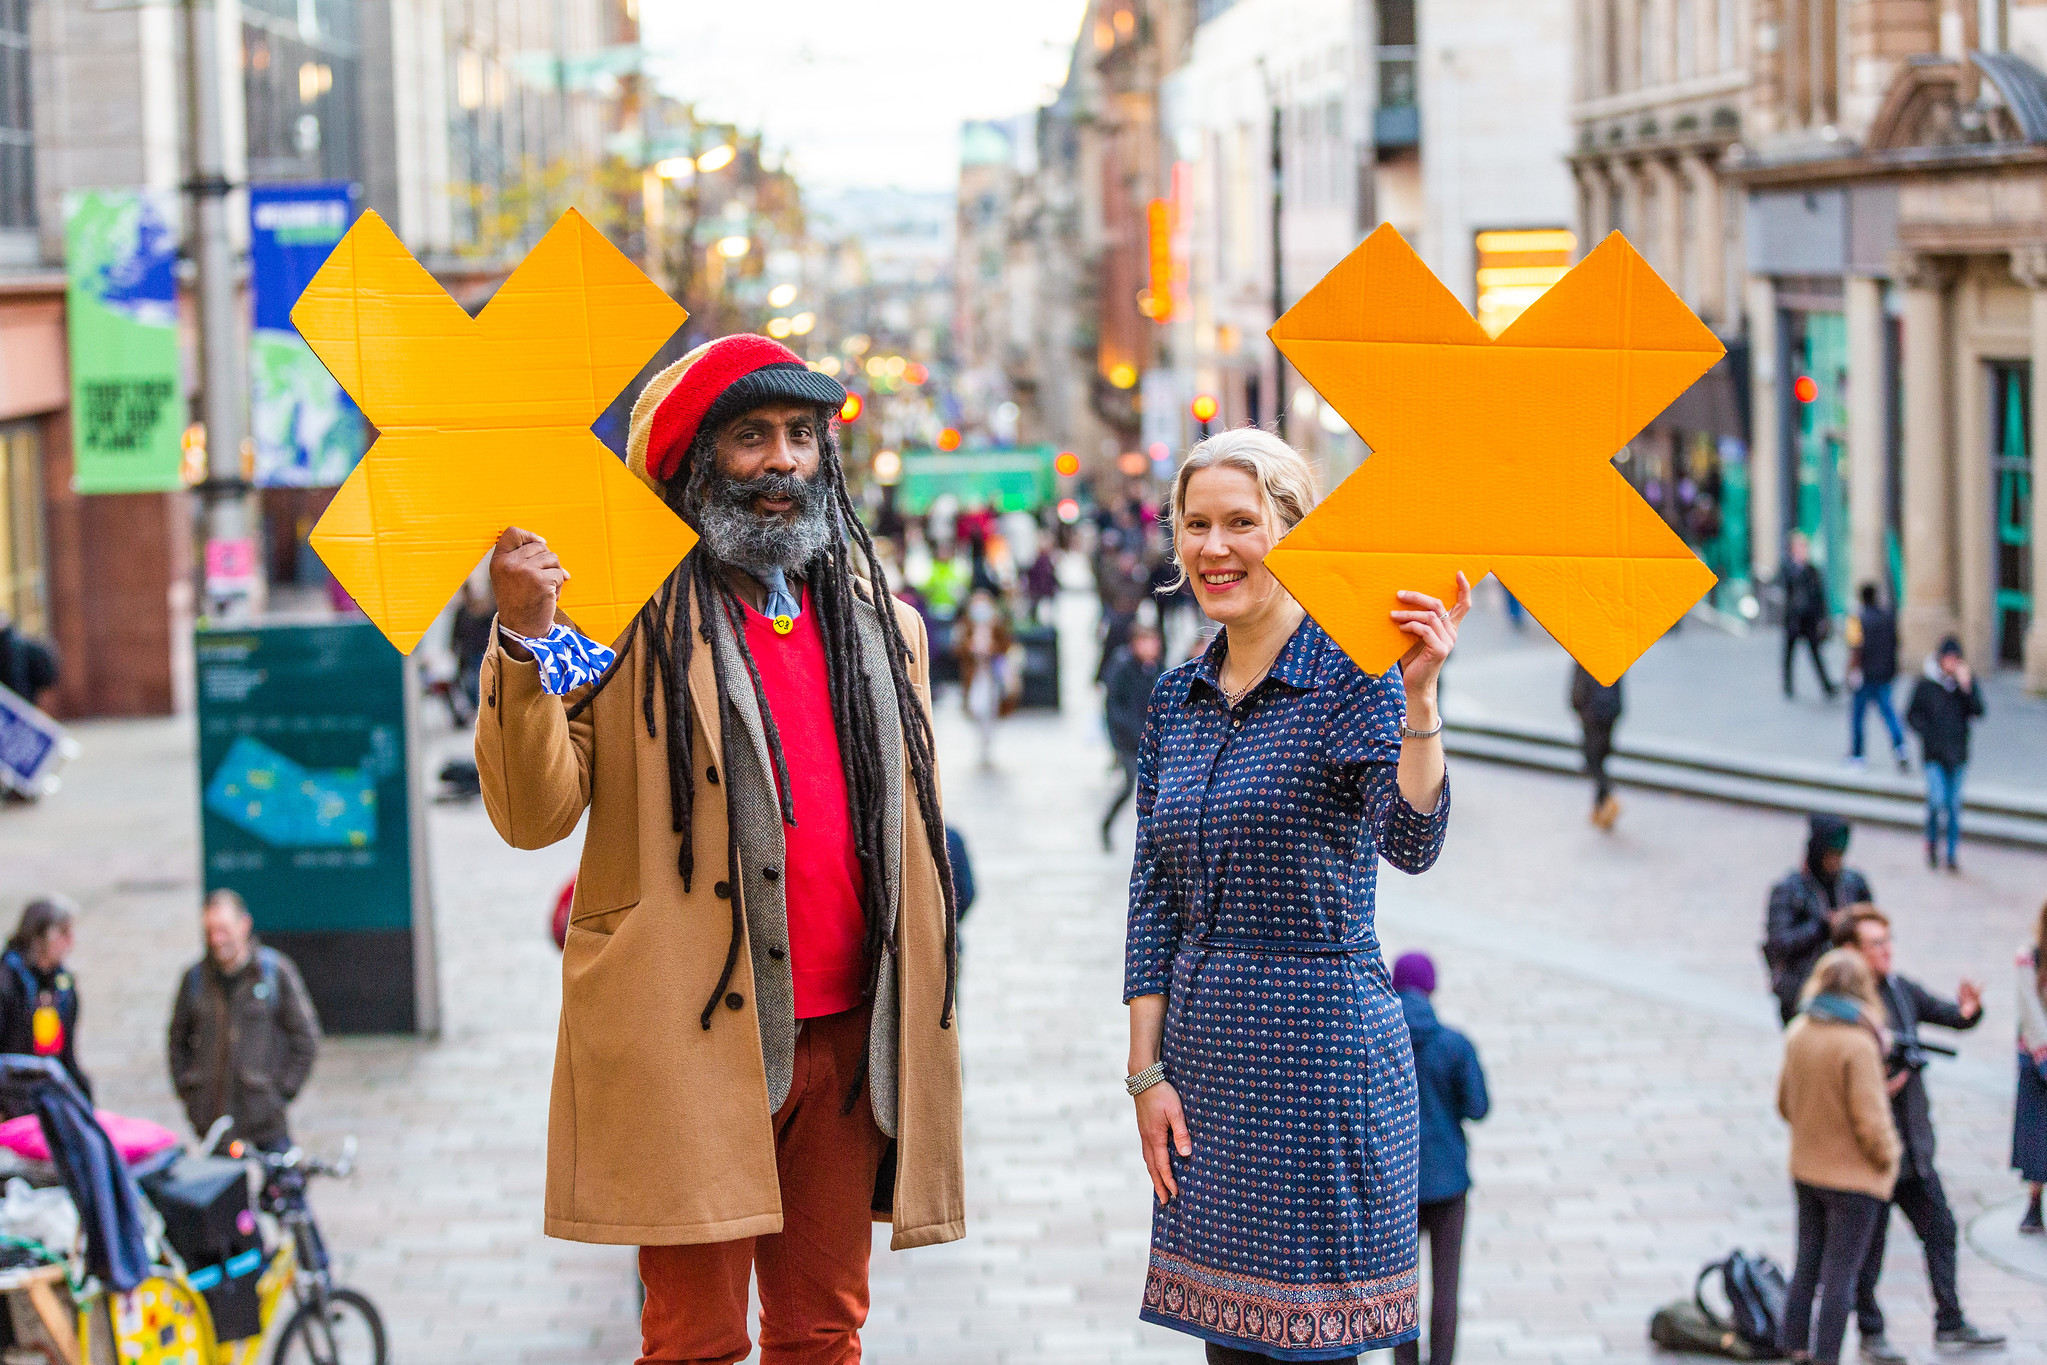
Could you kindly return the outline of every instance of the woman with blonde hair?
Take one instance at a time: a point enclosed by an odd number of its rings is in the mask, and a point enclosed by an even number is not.
[[[1239,428],[1195,445],[1178,470],[1169,505],[1172,550],[1204,613],[1223,627],[1204,654],[1163,676],[1153,692],[1139,750],[1139,831],[1131,885],[1124,994],[1131,1013],[1129,1088],[1157,1201],[1142,1318],[1205,1339],[1209,1362],[1341,1361],[1417,1338],[1418,1091],[1404,1017],[1373,927],[1378,858],[1411,873],[1429,868],[1444,842],[1449,806],[1436,681],[1471,599],[1461,574],[1454,604],[1406,591],[1391,616],[1414,641],[1398,668],[1376,677],[1362,672],[1270,574],[1265,555],[1316,503],[1314,475],[1299,453],[1267,432]]]
[[[1872,971],[1857,951],[1839,947],[1818,960],[1801,993],[1801,1011],[1786,1031],[1777,1107],[1791,1127],[1790,1167],[1797,1205],[1797,1255],[1784,1313],[1779,1345],[1792,1360],[1837,1365],[1863,1261],[1893,1191],[1903,1149],[1892,1116],[1883,1063],[1889,1042],[1880,1021],[1886,1016]]]
[[[2012,1164],[2028,1185],[2028,1203],[2018,1231],[2025,1236],[2047,1235],[2042,1216],[2043,1185],[2047,1185],[2047,906],[2043,906],[2037,921],[2033,941],[2020,949],[2016,966],[2018,1009],[2018,1083],[2014,1119]]]

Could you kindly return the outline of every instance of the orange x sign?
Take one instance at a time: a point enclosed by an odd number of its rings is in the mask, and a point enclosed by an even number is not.
[[[1399,589],[1421,590],[1451,602],[1458,569],[1475,582],[1491,571],[1592,674],[1609,684],[1711,587],[1715,577],[1610,464],[1612,456],[1721,357],[1725,348],[1616,232],[1492,340],[1391,226],[1381,226],[1278,321],[1269,334],[1286,357],[1369,445],[1373,454],[1266,556],[1273,573],[1361,667],[1375,674],[1393,665],[1413,642],[1389,619]]]
[[[613,641],[695,542],[697,536],[593,436],[589,426],[687,315],[573,209],[563,214],[474,320],[442,289],[375,213],[364,213],[310,282],[291,316],[307,342],[381,433],[317,523],[310,541],[335,576],[396,647],[408,654],[463,580],[509,524],[545,538],[571,574],[559,601],[581,630],[599,642]]]

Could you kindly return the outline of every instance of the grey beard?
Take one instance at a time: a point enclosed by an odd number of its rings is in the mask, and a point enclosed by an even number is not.
[[[832,544],[837,528],[827,489],[818,477],[803,479],[773,472],[751,480],[733,480],[709,470],[710,461],[702,461],[691,474],[688,501],[695,504],[696,529],[718,561],[749,571],[773,569],[799,570]],[[761,496],[790,498],[793,509],[783,516],[762,516],[753,509],[753,501]]]

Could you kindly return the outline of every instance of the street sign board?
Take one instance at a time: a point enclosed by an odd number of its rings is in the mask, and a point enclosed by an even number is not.
[[[1055,489],[1054,448],[1046,445],[996,450],[980,450],[946,453],[924,450],[903,451],[898,506],[906,515],[923,515],[940,495],[950,493],[964,505],[999,502],[1003,511],[1031,510],[1050,502]]]
[[[362,412],[314,354],[291,321],[291,309],[356,217],[357,187],[345,182],[252,185],[249,190],[252,330],[250,349],[250,404],[255,447],[254,483],[264,486],[326,487],[339,485],[361,459],[369,440]]]
[[[88,494],[177,490],[181,487],[182,435],[187,418],[179,358],[175,270],[178,256],[175,200],[168,192],[126,189],[69,192],[63,198],[75,491]]]
[[[0,786],[29,797],[40,796],[54,790],[56,770],[78,751],[76,742],[69,738],[58,723],[10,689],[0,685]]]
[[[415,672],[373,624],[357,620],[199,630],[196,637],[203,878],[206,891],[230,887],[245,898],[262,939],[298,962],[327,1030],[339,1033],[433,1032],[436,1027],[435,956],[416,745]]]

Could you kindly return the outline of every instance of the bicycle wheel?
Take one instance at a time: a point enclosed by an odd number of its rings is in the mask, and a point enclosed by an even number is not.
[[[285,1326],[272,1365],[387,1365],[386,1338],[380,1315],[368,1299],[357,1291],[341,1288],[328,1296],[324,1318],[315,1302],[304,1302]]]

